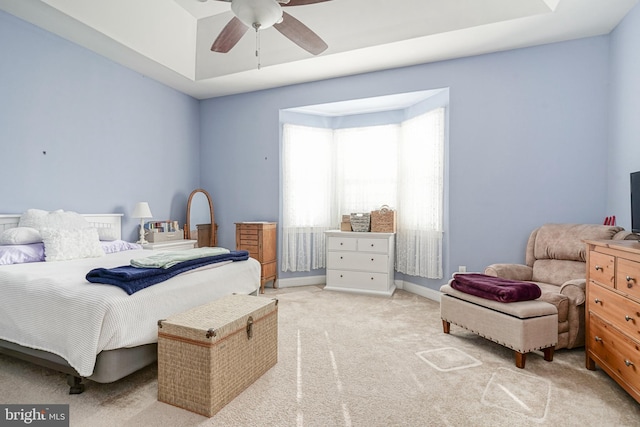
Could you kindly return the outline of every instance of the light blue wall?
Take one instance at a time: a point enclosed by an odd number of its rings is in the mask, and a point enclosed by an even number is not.
[[[629,174],[636,171],[640,171],[640,5],[635,7],[612,33],[610,37],[611,45],[611,69],[609,153],[608,163],[607,214],[616,215],[617,223],[627,229],[631,229]]]
[[[640,169],[637,113],[640,109],[640,56],[637,49],[640,29],[640,6],[636,6],[612,35],[310,83],[199,102],[36,27],[0,11],[0,181],[0,212],[18,212],[31,207],[76,210],[80,212],[131,212],[135,201],[148,200],[157,219],[184,219],[186,200],[191,190],[200,186],[212,193],[222,246],[234,246],[234,221],[279,219],[279,110],[287,108],[413,91],[446,88],[450,90],[450,143],[447,169],[449,198],[445,272],[447,276],[461,264],[478,271],[490,262],[521,262],[529,230],[544,222],[601,222],[605,215],[616,214],[622,226],[629,227],[628,172]],[[135,241],[135,220],[125,217],[125,235]],[[435,289],[441,282],[407,279]]]
[[[19,213],[29,208],[74,210],[83,213],[125,213],[123,234],[130,240],[137,240],[136,221],[128,217],[137,201],[148,201],[155,218],[164,220],[170,218],[184,222],[186,215],[186,202],[190,192],[199,185],[198,157],[199,153],[198,101],[110,61],[98,55],[0,11],[0,149],[0,212],[5,213]]]
[[[278,146],[279,142],[278,113],[280,109],[411,91],[450,88],[450,138],[448,168],[449,196],[447,233],[449,245],[445,258],[445,275],[450,275],[461,264],[476,272],[493,262],[522,262],[528,233],[535,227],[546,222],[600,222],[605,214],[606,169],[603,161],[606,157],[608,68],[609,45],[606,36],[329,80],[203,101],[201,111],[202,157],[202,184],[217,197],[217,217],[220,227],[222,245],[233,245],[233,222],[247,220],[278,220]],[[427,281],[409,277],[412,282],[435,288],[443,281]]]

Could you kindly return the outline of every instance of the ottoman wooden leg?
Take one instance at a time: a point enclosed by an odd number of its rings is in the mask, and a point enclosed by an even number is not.
[[[443,319],[442,321],[443,327],[443,331],[445,334],[449,334],[450,332],[450,322],[447,321]]]
[[[544,360],[547,361],[553,361],[554,351],[555,347],[549,347],[543,349],[544,355]]]
[[[516,366],[519,368],[524,369],[526,361],[526,353],[522,353],[515,351],[515,358]]]

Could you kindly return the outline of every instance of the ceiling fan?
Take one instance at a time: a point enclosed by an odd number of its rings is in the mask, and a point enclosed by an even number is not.
[[[305,25],[288,13],[283,11],[282,7],[300,6],[324,2],[329,0],[217,0],[231,3],[231,10],[235,15],[223,29],[213,43],[211,51],[222,53],[227,53],[235,46],[250,27],[254,28],[257,34],[259,30],[263,30],[272,26],[293,42],[313,55],[317,55],[325,51],[329,46],[315,33]]]

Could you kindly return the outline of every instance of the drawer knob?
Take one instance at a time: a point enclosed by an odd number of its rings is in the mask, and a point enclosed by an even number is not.
[[[340,256],[340,259],[343,259],[343,256]]]
[[[371,280],[374,280],[374,277],[371,277]]]
[[[597,336],[594,337],[596,338],[594,338],[596,342],[602,342],[602,338],[601,338]]]
[[[627,286],[628,288],[632,288],[633,284],[634,281],[635,283],[635,278],[633,278],[627,275],[625,278],[627,282]]]
[[[603,305],[602,304],[602,301],[597,298],[595,298],[594,301],[594,303],[599,304]]]
[[[374,247],[374,244],[371,244],[371,247]]]
[[[634,366],[634,363],[626,359],[624,362],[626,366],[631,367],[629,366]]]
[[[603,267],[599,266],[600,265],[595,265],[595,267],[594,267],[596,271],[603,271]]]
[[[631,320],[633,320],[633,318],[627,315],[625,315],[625,319],[627,322]]]
[[[374,258],[371,258],[371,261],[374,261]]]

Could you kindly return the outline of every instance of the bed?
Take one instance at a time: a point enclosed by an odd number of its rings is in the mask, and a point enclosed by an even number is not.
[[[129,264],[131,259],[149,257],[153,252],[121,240],[121,214],[89,214],[81,216],[99,236],[108,235],[107,240],[99,242],[106,255],[65,260],[24,262],[0,266],[0,352],[66,373],[71,394],[81,393],[84,389],[83,379],[104,383],[116,381],[154,362],[157,356],[157,322],[172,315],[232,293],[257,294],[260,284],[260,264],[251,258],[245,261],[222,263],[206,268],[184,273],[129,295],[118,287],[106,284],[88,282],[85,275],[94,268],[111,268]],[[22,228],[21,215],[0,215],[0,237]],[[48,245],[53,255],[53,239],[43,234],[43,245]]]

